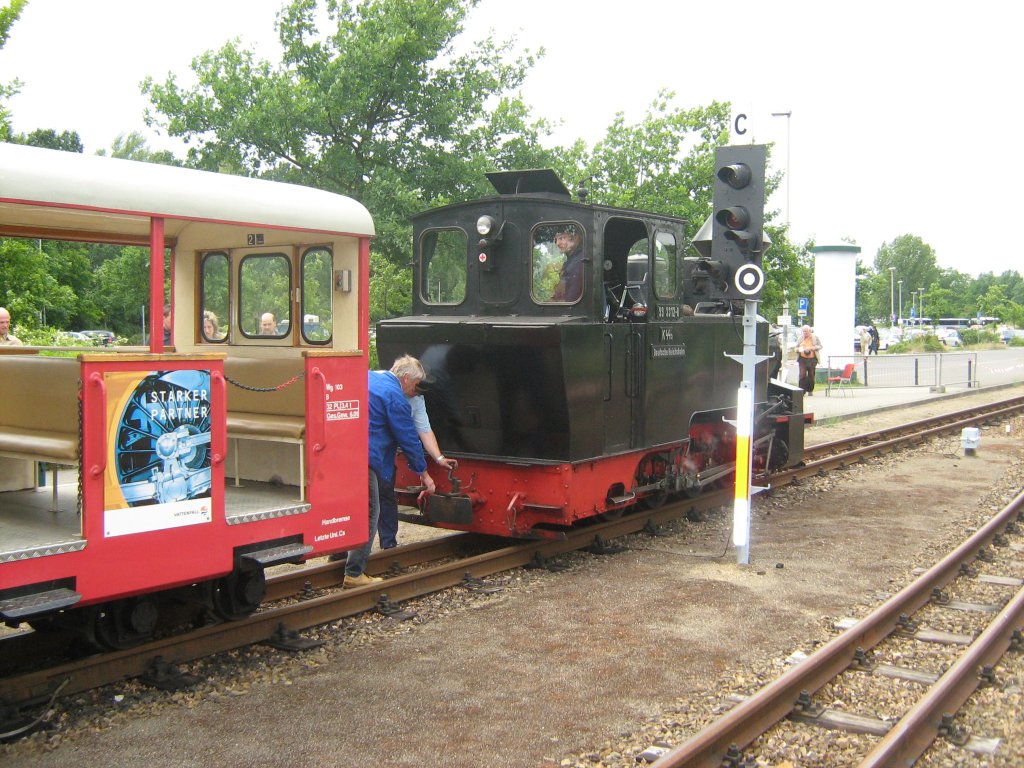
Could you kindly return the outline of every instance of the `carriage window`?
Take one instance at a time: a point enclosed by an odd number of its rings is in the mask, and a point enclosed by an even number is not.
[[[221,343],[227,340],[227,324],[229,317],[229,264],[227,254],[223,252],[206,253],[202,258],[201,267],[201,321],[199,325],[201,341],[208,343]]]
[[[306,251],[302,257],[302,337],[307,343],[322,344],[330,342],[333,325],[332,290],[333,269],[330,249],[322,247],[314,247]]]
[[[656,295],[660,298],[674,298],[677,291],[677,245],[675,235],[667,232],[657,232],[654,255],[654,281]]]
[[[243,334],[248,337],[283,338],[289,333],[291,319],[290,310],[291,282],[290,261],[283,253],[270,254],[246,255],[240,264],[239,325]]]
[[[582,227],[573,223],[541,225],[534,229],[532,235],[532,294],[536,302],[546,302],[571,303],[579,300],[582,294],[585,279],[583,253],[584,243]]]
[[[460,229],[428,231],[421,240],[421,259],[423,282],[421,293],[426,304],[459,304],[464,300],[466,291],[468,240],[465,232]]]

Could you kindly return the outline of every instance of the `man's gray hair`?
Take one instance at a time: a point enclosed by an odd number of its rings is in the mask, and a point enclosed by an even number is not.
[[[409,355],[404,355],[396,359],[390,370],[394,374],[398,377],[410,377],[419,380],[425,378],[425,371],[419,360]]]

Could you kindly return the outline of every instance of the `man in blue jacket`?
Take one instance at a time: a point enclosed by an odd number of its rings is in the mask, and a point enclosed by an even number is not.
[[[436,486],[428,473],[422,445],[412,414],[408,398],[415,395],[417,385],[426,376],[423,367],[416,358],[406,355],[397,359],[389,371],[369,371],[369,535],[367,545],[348,553],[344,584],[345,588],[365,586],[383,580],[365,573],[365,568],[377,530],[380,505],[377,483],[393,482],[397,448],[401,447],[410,469],[418,474],[427,494],[433,493]]]

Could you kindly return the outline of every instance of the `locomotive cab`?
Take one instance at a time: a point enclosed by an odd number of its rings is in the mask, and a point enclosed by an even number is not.
[[[414,289],[412,315],[383,321],[377,329],[378,354],[383,368],[403,353],[420,357],[433,381],[426,398],[432,428],[446,455],[460,459],[460,475],[516,484],[529,474],[531,487],[510,501],[472,496],[474,509],[450,516],[438,503],[431,523],[509,535],[533,535],[668,492],[698,488],[731,471],[730,438],[721,432],[722,417],[733,417],[740,370],[726,355],[742,352],[740,320],[721,302],[696,314],[686,302],[685,269],[686,221],[679,218],[576,201],[552,170],[488,173],[498,195],[429,211],[414,217]],[[767,400],[766,364],[758,366],[757,400]],[[767,348],[767,327],[758,330],[759,348]],[[564,483],[564,475],[580,476],[582,482]]]

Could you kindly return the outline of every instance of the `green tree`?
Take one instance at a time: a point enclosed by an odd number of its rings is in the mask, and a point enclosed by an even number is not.
[[[142,314],[145,310],[148,324],[149,312],[149,249],[144,247],[125,246],[116,248],[114,256],[99,263],[95,273],[95,286],[96,306],[100,309],[95,321],[115,332],[118,336],[131,337],[138,341],[142,326]],[[169,282],[170,269],[168,252],[165,256],[165,273]],[[165,285],[165,296],[169,285]]]
[[[152,150],[142,133],[134,131],[127,134],[121,133],[114,140],[111,145],[110,157],[168,165],[181,166],[185,164],[169,150]],[[101,156],[107,156],[107,150],[101,149],[95,153]]]
[[[37,129],[27,134],[17,134],[9,137],[9,142],[20,144],[58,150],[79,153],[84,152],[84,147],[77,132],[66,130],[58,133],[53,129]]]
[[[22,83],[16,79],[10,82],[0,82],[0,141],[8,141],[10,137],[10,113],[5,104],[6,100],[19,92]],[[9,37],[11,29],[26,5],[28,0],[8,0],[7,4],[0,8],[0,50],[4,47]]]
[[[0,306],[6,307],[18,323],[33,328],[38,327],[55,315],[59,317],[70,315],[76,306],[76,299],[71,287],[59,284],[48,269],[49,265],[40,241],[6,238],[0,240]]]
[[[911,292],[937,284],[941,275],[933,249],[918,236],[906,234],[881,245],[874,259],[874,268],[877,276],[869,283],[864,293],[865,298],[870,304],[870,314],[876,318],[889,317],[890,311],[907,318],[911,304]],[[902,281],[902,293],[904,312],[900,312],[900,281]]]
[[[148,78],[143,87],[155,109],[145,119],[190,143],[190,164],[298,182],[352,196],[371,209],[378,224],[377,250],[397,264],[408,259],[408,217],[425,204],[482,183],[473,178],[480,157],[509,159],[541,152],[526,128],[528,111],[512,97],[533,61],[530,53],[514,53],[513,41],[497,44],[490,36],[461,55],[451,46],[476,0],[325,0],[326,14],[335,29],[322,32],[316,25],[317,0],[292,0],[277,16],[277,29],[283,52],[281,62],[258,61],[235,41],[200,56],[192,63],[198,84],[184,89],[171,74],[162,85]]]

